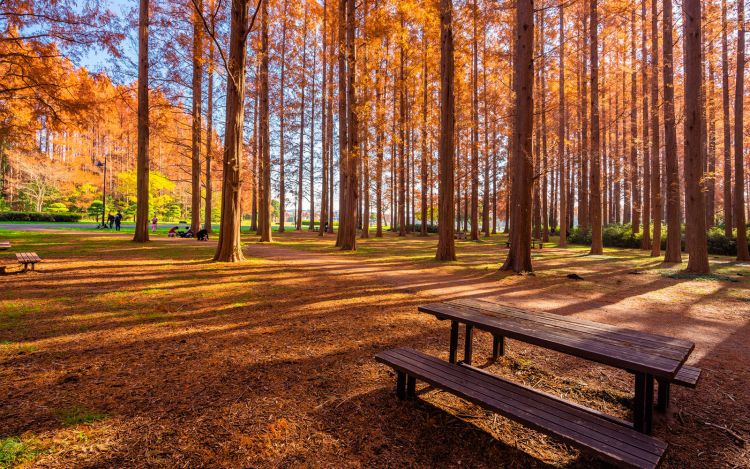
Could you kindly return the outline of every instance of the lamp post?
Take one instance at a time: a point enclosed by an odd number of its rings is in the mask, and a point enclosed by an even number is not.
[[[106,208],[106,154],[104,160],[105,161],[96,161],[95,166],[102,168],[103,172],[103,185],[102,206],[102,219],[101,223],[102,227],[106,226],[105,222]]]

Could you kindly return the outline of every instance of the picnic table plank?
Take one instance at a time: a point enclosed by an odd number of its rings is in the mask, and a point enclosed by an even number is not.
[[[443,319],[453,319],[499,335],[504,336],[635,372],[642,372],[672,379],[694,348],[693,343],[676,339],[667,345],[657,344],[661,336],[622,329],[590,322],[548,314],[532,315],[519,310],[501,310],[495,303],[479,300],[456,300],[443,303],[436,303],[420,306],[419,311],[429,313]]]

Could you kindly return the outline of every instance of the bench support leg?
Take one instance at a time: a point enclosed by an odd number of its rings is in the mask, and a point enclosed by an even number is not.
[[[407,375],[406,380],[406,395],[407,399],[414,399],[416,395],[416,378],[413,376]]]
[[[406,395],[406,373],[399,371],[397,371],[396,396],[401,400],[405,399]]]
[[[449,363],[456,363],[456,359],[458,339],[458,321],[451,321],[451,326],[449,352]]]
[[[493,335],[493,360],[497,360],[499,356],[504,356],[504,336],[499,336]]]
[[[657,410],[657,411],[661,413],[665,413],[669,407],[670,395],[670,382],[666,380],[658,380]]]
[[[471,365],[472,361],[473,349],[473,326],[466,324],[465,337],[464,358],[463,362],[467,364],[467,365]]]
[[[653,418],[653,406],[654,376],[643,373],[635,373],[635,387],[634,410],[633,427],[638,431],[647,434],[651,434]]]

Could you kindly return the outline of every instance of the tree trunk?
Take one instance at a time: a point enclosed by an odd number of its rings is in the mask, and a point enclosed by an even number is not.
[[[649,148],[649,99],[648,95],[649,87],[649,81],[647,65],[647,61],[648,53],[646,43],[646,30],[647,26],[646,7],[646,3],[644,0],[641,4],[641,24],[642,28],[641,45],[641,67],[642,89],[642,127],[643,137],[641,141],[643,158],[642,164],[643,168],[642,189],[643,199],[642,212],[643,234],[642,238],[641,249],[645,250],[649,250],[651,246],[650,219],[651,204],[650,181],[651,174]]]
[[[286,84],[286,59],[287,37],[287,22],[288,0],[284,0],[283,12],[281,45],[280,68],[279,105],[279,221],[278,232],[282,234],[285,230],[285,207],[286,197],[285,174],[285,126],[286,108],[285,104]]]
[[[308,231],[315,231],[315,197],[314,174],[314,170],[315,166],[314,161],[315,137],[315,105],[316,101],[315,96],[315,81],[316,59],[315,32],[313,35],[313,55],[311,72],[312,76],[310,91],[311,104],[310,108],[310,154],[309,177],[310,213]]]
[[[479,240],[478,213],[479,158],[478,151],[478,59],[477,24],[478,9],[477,6],[477,0],[473,0],[472,9],[472,19],[473,23],[472,44],[471,101],[471,179],[471,221],[470,234],[471,240]]]
[[[660,139],[660,128],[658,94],[659,68],[658,21],[657,0],[651,0],[651,52],[650,56],[651,62],[651,105],[652,109],[651,132],[651,196],[653,229],[651,257],[658,257],[661,252],[662,189],[661,178]]]
[[[483,79],[483,101],[484,107],[483,111],[484,133],[483,168],[484,169],[483,182],[484,183],[482,205],[482,230],[486,238],[490,236],[490,148],[489,137],[489,111],[488,96],[487,73],[487,39],[486,22],[483,26],[483,55],[482,59],[483,63],[482,75]]]
[[[375,180],[376,202],[376,232],[375,236],[379,238],[383,236],[383,226],[382,222],[383,214],[383,202],[382,198],[383,186],[383,179],[384,140],[385,112],[385,104],[383,101],[384,81],[383,76],[386,72],[385,67],[380,66],[377,71],[375,80],[376,86],[376,176]]]
[[[322,151],[321,158],[322,162],[321,181],[321,198],[320,221],[318,235],[322,237],[324,235],[328,218],[328,186],[329,182],[328,173],[328,146],[331,142],[328,138],[327,121],[327,90],[328,86],[327,77],[327,65],[328,61],[327,50],[327,1],[324,0],[323,5],[322,36],[322,55],[323,59],[321,91],[321,129]]]
[[[637,234],[640,230],[640,212],[641,208],[640,193],[638,186],[639,177],[637,151],[638,137],[637,104],[637,77],[636,54],[636,23],[635,6],[631,10],[631,60],[630,119],[630,162],[631,214],[632,232]]]
[[[439,239],[436,254],[436,261],[456,261],[454,234],[454,143],[455,123],[454,82],[454,51],[452,21],[452,15],[453,11],[452,0],[440,0],[440,32],[441,48],[440,77],[441,81],[440,94],[440,135],[439,158],[439,174],[440,184],[438,194],[439,215],[438,219]]]
[[[401,37],[399,41],[399,84],[398,88],[399,98],[399,110],[398,165],[398,214],[399,236],[405,236],[407,220],[406,213],[406,175],[405,146],[406,96],[404,42],[407,38]],[[404,23],[403,16],[401,19],[401,30],[403,35]]]
[[[590,30],[591,88],[591,152],[590,156],[591,166],[591,185],[590,190],[592,239],[591,254],[603,254],[602,227],[601,173],[600,164],[600,144],[599,140],[600,134],[599,114],[598,51],[598,9],[596,0],[590,0]]]
[[[201,211],[201,143],[201,137],[202,127],[201,123],[202,111],[202,95],[203,49],[203,25],[201,21],[203,0],[194,1],[193,24],[192,76],[192,128],[191,189],[191,228],[193,233],[197,233],[201,227],[200,219]]]
[[[587,16],[590,15],[589,7],[590,3],[584,0],[582,21],[583,25],[582,43],[581,88],[581,139],[579,177],[578,212],[578,219],[579,227],[587,231],[591,228],[590,215],[589,164],[590,155],[588,122],[588,83],[587,68],[590,62],[589,51],[589,22]]]
[[[540,48],[541,52],[540,61],[540,102],[541,138],[542,142],[541,155],[541,173],[538,177],[541,181],[540,193],[542,226],[541,239],[545,242],[549,241],[548,193],[548,164],[547,141],[546,102],[546,66],[544,20],[545,20],[545,11],[540,11]]]
[[[742,261],[750,260],[746,228],[745,188],[744,183],[745,174],[744,153],[744,85],[745,57],[745,43],[744,0],[737,0],[737,23],[738,27],[737,38],[737,48],[735,94],[735,132],[734,136],[735,154],[735,171],[734,204],[735,212],[734,217],[736,225],[737,260]]]
[[[564,165],[565,159],[566,111],[565,96],[565,31],[564,4],[560,2],[559,33],[559,110],[558,146],[559,193],[559,238],[558,245],[561,247],[567,247],[567,229],[568,225],[567,214],[567,190]]]
[[[667,247],[665,255],[665,262],[681,262],[680,194],[679,179],[679,170],[677,156],[677,144],[674,101],[673,56],[673,27],[672,0],[663,0],[663,47],[664,117],[665,155],[667,194]]]
[[[261,8],[261,54],[259,116],[261,150],[260,155],[261,179],[259,199],[259,216],[261,220],[260,242],[272,242],[271,229],[272,225],[271,214],[271,178],[269,116],[269,88],[268,75],[269,71],[268,22],[268,1],[263,1]]]
[[[533,270],[531,262],[531,192],[533,172],[532,157],[532,132],[533,92],[534,76],[533,69],[534,33],[533,0],[518,0],[516,6],[514,66],[513,65],[515,95],[514,116],[511,194],[512,216],[510,237],[511,245],[505,263],[500,270],[511,270],[518,273]]]
[[[707,170],[708,174],[707,179],[707,193],[706,222],[708,227],[713,227],[715,223],[716,180],[716,119],[715,96],[715,72],[713,59],[714,55],[714,50],[713,39],[709,39],[708,52],[708,74],[707,105],[708,129]]]
[[[212,180],[211,167],[212,155],[213,133],[213,93],[214,89],[213,70],[215,55],[215,49],[214,40],[209,40],[208,74],[207,97],[207,110],[206,114],[207,128],[205,170],[205,199],[204,218],[205,228],[210,234],[212,231]],[[211,19],[211,34],[215,35],[215,19],[212,14]],[[213,12],[214,0],[210,0],[209,9]]]
[[[148,49],[149,35],[149,0],[140,0],[139,27],[138,93],[137,130],[138,131],[137,146],[137,195],[136,224],[133,242],[145,242],[149,241],[148,221],[149,217],[149,100],[148,91],[149,67],[148,63],[149,57]]]
[[[689,254],[687,271],[697,273],[709,273],[707,243],[702,150],[702,119],[701,102],[696,98],[700,96],[702,84],[701,35],[701,0],[684,0],[683,13],[685,44],[684,62],[685,80],[685,141],[684,145],[686,196],[686,242]]]
[[[302,229],[303,207],[303,189],[304,167],[304,140],[305,118],[305,99],[307,64],[307,41],[308,19],[308,7],[306,2],[303,23],[303,43],[302,66],[301,101],[300,117],[299,140],[298,168],[297,181],[297,205],[296,222],[295,227],[298,232]]]
[[[221,221],[219,239],[214,260],[225,262],[237,262],[243,260],[240,242],[241,207],[240,202],[242,149],[243,138],[246,56],[247,30],[253,25],[248,25],[248,0],[233,0],[231,7],[230,49],[229,53],[226,104],[226,123],[224,149],[222,199]]]
[[[727,4],[726,0],[722,0],[721,8],[722,12],[722,107],[723,127],[723,196],[724,228],[725,236],[732,237],[733,221],[732,198],[732,172],[731,149],[731,130],[729,100],[729,75],[728,52],[727,23]]]
[[[422,79],[422,115],[421,138],[421,215],[420,232],[422,236],[427,236],[428,198],[428,172],[427,135],[428,88],[427,71],[427,38],[426,29],[423,28],[423,56]]]

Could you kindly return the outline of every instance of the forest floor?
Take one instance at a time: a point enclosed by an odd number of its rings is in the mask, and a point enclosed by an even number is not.
[[[496,271],[506,253],[502,234],[479,242],[457,241],[458,261],[445,265],[433,261],[436,236],[361,240],[356,254],[335,251],[332,236],[285,232],[271,245],[260,245],[245,235],[247,261],[239,264],[210,263],[215,243],[157,237],[145,246],[131,243],[127,234],[63,231],[0,231],[0,239],[11,239],[14,249],[0,254],[0,263],[11,271],[0,280],[0,467],[543,467],[596,467],[598,463],[559,442],[441,392],[419,387],[420,400],[401,402],[393,396],[394,374],[372,359],[377,351],[406,345],[446,359],[449,326],[417,311],[417,305],[446,298],[484,297],[505,303],[693,340],[697,347],[688,362],[704,369],[697,390],[674,387],[670,414],[657,420],[654,435],[670,443],[664,468],[749,467],[750,453],[750,265],[711,255],[713,275],[693,279],[638,250],[606,249],[604,256],[589,256],[583,247],[560,249],[549,246],[533,252],[535,275],[511,275]],[[626,419],[633,379],[627,373],[508,340],[506,356],[487,370]],[[16,273],[13,251],[36,251],[44,260],[36,272]],[[474,355],[480,364],[490,357],[490,336],[479,332]],[[568,280],[568,273],[578,273],[584,280]]]

